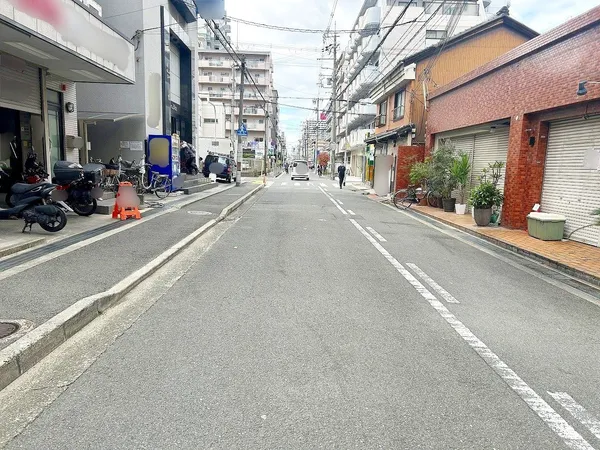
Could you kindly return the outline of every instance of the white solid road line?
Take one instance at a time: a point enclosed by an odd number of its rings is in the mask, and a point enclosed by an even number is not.
[[[339,201],[341,200],[336,199],[337,202],[341,205],[343,205],[343,202]]]
[[[353,211],[348,209],[349,210],[347,210],[350,215],[354,216],[356,215]]]
[[[560,415],[495,354],[461,322],[430,292],[358,223],[353,219],[349,220],[369,241],[397,270],[463,339],[486,363],[538,416],[552,430],[564,441],[567,446],[575,450],[595,450],[592,446]]]
[[[324,188],[319,187],[319,188],[330,200],[344,215],[348,215],[348,214],[344,209],[340,207],[333,197],[332,197],[327,193],[322,189]]]
[[[579,405],[568,393],[562,392],[548,392],[552,397],[576,419],[584,425],[596,438],[600,439],[600,421],[586,410],[583,406]]]
[[[387,240],[381,235],[371,227],[366,227],[366,229],[370,232],[381,242],[387,242]]]
[[[433,289],[437,292],[449,303],[459,304],[460,302],[454,298],[454,297],[438,284],[424,272],[416,265],[411,263],[407,263],[407,266],[410,268],[421,278]]]

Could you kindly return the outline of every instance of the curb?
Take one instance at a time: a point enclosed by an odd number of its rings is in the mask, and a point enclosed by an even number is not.
[[[11,246],[4,249],[0,250],[0,259],[28,249],[42,245],[46,242],[46,238],[39,238],[24,243]]]
[[[217,218],[210,221],[191,234],[186,237],[153,260],[124,279],[108,290],[82,299],[59,313],[7,347],[0,351],[0,391],[6,387],[34,366],[50,353],[96,318],[117,303],[132,290],[200,237],[219,223],[262,189],[264,185],[260,185],[225,208]]]
[[[413,212],[449,226],[471,235],[487,241],[504,249],[519,255],[528,257],[548,267],[559,270],[568,275],[579,280],[590,284],[597,288],[600,287],[600,278],[549,258],[543,255],[521,248],[517,246],[484,234],[477,233],[477,232],[447,220],[426,213],[415,208]]]

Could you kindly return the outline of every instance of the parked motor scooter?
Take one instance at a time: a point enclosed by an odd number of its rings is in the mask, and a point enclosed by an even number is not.
[[[194,147],[190,144],[182,140],[180,151],[180,162],[182,171],[186,173],[192,175],[197,175],[200,171],[196,162],[196,151]]]
[[[99,187],[99,183],[101,178],[101,166],[97,165],[91,166],[86,170],[79,164],[66,161],[57,161],[54,166],[54,176],[52,181],[57,185],[56,192],[54,196],[55,199],[62,200],[69,205],[75,213],[81,216],[89,216],[95,213],[97,209],[97,199],[102,197],[103,193]]]
[[[28,227],[30,231],[33,224],[38,223],[45,231],[52,232],[57,232],[61,230],[66,226],[67,220],[67,216],[61,209],[54,205],[50,204],[46,204],[49,199],[51,194],[55,187],[46,183],[36,184],[17,183],[11,187],[12,199],[16,205],[8,209],[0,209],[0,220],[6,220],[23,219],[25,222],[22,232],[25,232]],[[8,175],[0,169],[0,177],[7,177]]]

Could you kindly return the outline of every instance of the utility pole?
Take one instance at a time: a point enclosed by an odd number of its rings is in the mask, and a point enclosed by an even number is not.
[[[263,184],[266,185],[267,172],[268,154],[268,150],[270,145],[268,129],[269,129],[268,125],[269,117],[268,107],[266,103],[265,104],[265,138],[264,161],[264,173]]]
[[[332,155],[330,155],[332,174],[332,180],[335,180],[335,156],[337,144],[336,140],[337,138],[337,64],[337,40],[336,27],[334,22],[333,47],[333,66],[332,89],[332,128],[331,145]]]
[[[245,57],[241,56],[241,69],[240,67],[241,74],[240,91],[239,110],[238,131],[243,128],[243,113],[244,91],[244,87],[246,66],[246,62]],[[243,152],[242,137],[240,133],[238,132],[237,146],[237,163],[236,186],[241,186],[242,179],[242,166]],[[231,94],[235,97],[235,91]]]
[[[320,117],[319,104],[320,100],[318,96],[316,102],[316,132],[315,147],[313,157],[315,167],[318,163],[317,158],[317,154],[319,146],[319,121]]]

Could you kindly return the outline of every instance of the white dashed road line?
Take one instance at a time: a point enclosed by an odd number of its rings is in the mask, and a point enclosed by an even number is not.
[[[287,182],[282,182],[281,184],[282,186],[286,186],[287,184]]]
[[[405,264],[411,269],[422,279],[433,289],[441,295],[441,297],[449,303],[459,304],[460,302],[457,300],[449,293],[431,278],[416,265],[411,263]]]
[[[356,215],[353,211],[348,209],[349,210],[347,210],[350,215],[354,216]]]
[[[322,187],[326,187],[327,186],[326,183],[321,182],[320,185]]]
[[[370,232],[381,242],[387,242],[387,240],[381,235],[371,227],[366,227],[366,229]]]
[[[486,363],[538,416],[553,431],[562,439],[567,446],[575,450],[595,450],[592,446],[560,415],[540,396],[528,385],[459,320],[430,292],[358,223],[353,219],[349,220],[357,229],[397,270],[461,337]]]
[[[300,184],[301,183],[298,182],[294,183],[294,186],[300,186]]]
[[[337,202],[341,205],[343,205],[343,202],[339,201],[341,200],[336,199]]]
[[[553,397],[555,401],[561,405],[565,409],[576,419],[584,425],[596,438],[600,439],[600,421],[586,410],[583,406],[579,405],[568,393],[562,392],[548,392],[549,395]]]
[[[333,197],[332,197],[327,193],[322,189],[324,188],[319,187],[319,189],[323,192],[338,209],[342,214],[347,215],[349,214],[344,210],[344,209],[340,207]]]

